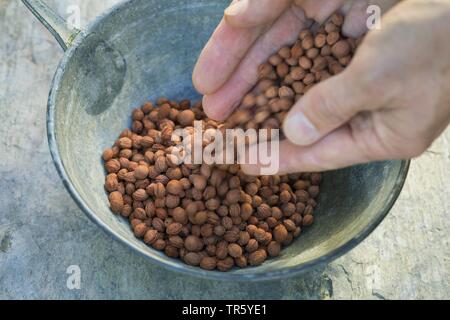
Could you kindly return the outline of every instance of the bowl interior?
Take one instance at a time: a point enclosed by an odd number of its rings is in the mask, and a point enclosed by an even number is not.
[[[400,161],[384,162],[354,167],[325,174],[314,225],[306,231],[276,259],[270,260],[258,267],[232,271],[226,274],[205,271],[187,266],[147,246],[133,236],[127,221],[111,213],[103,186],[104,174],[101,158],[102,150],[112,144],[123,128],[129,126],[129,117],[131,110],[149,99],[165,96],[176,99],[184,98],[199,99],[198,94],[193,89],[191,81],[192,69],[200,51],[218,22],[228,1],[216,0],[198,0],[194,2],[176,1],[137,0],[125,3],[92,25],[68,53],[55,79],[56,88],[51,97],[50,120],[53,124],[57,152],[60,157],[60,171],[64,171],[72,192],[91,217],[108,231],[141,253],[155,261],[173,268],[204,276],[251,279],[282,275],[336,255],[360,241],[380,222],[394,200],[403,182],[406,164]]]

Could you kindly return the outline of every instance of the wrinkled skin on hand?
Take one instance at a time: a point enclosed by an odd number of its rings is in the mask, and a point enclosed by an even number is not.
[[[204,95],[204,110],[213,119],[224,120],[229,116],[242,98],[256,84],[258,66],[283,45],[293,43],[300,31],[308,25],[310,19],[321,23],[337,10],[341,10],[345,16],[343,31],[345,35],[356,37],[366,32],[367,8],[369,4],[379,4],[383,14],[380,30],[370,30],[358,50],[352,62],[344,72],[317,85],[298,101],[287,116],[283,127],[287,140],[281,142],[280,173],[328,170],[376,160],[405,159],[420,155],[446,127],[450,120],[450,45],[447,39],[450,26],[450,0],[425,1],[421,0],[388,1],[302,0],[242,0],[234,2],[226,11],[223,19],[202,52],[193,75],[194,86]],[[249,174],[259,174],[258,165],[245,165],[242,169]]]

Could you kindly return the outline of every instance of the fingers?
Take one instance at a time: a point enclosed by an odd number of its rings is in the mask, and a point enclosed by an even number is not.
[[[346,71],[323,82],[317,85],[307,92],[294,106],[286,117],[283,128],[286,136],[292,143],[299,145],[308,145],[313,144],[332,131],[346,123],[349,120],[357,113],[370,106],[370,101],[366,101],[366,96],[364,91],[359,84],[359,77],[348,68]]]
[[[275,20],[287,9],[291,2],[291,0],[279,0],[275,1],[271,0],[241,0],[235,2],[225,10],[225,19],[231,26],[239,28],[249,28],[272,22]]]
[[[332,170],[366,162],[373,161],[364,151],[360,149],[359,145],[354,139],[351,131],[347,125],[333,132],[318,142],[313,145],[304,147],[295,145],[286,140],[280,142],[279,159],[279,168],[277,174],[283,174],[299,172],[312,172]],[[253,164],[249,165],[241,165],[242,170],[249,175],[261,175],[265,167],[260,164]],[[253,146],[249,152],[257,152],[256,146]],[[275,163],[277,159],[272,159]]]
[[[290,0],[280,0],[276,1],[266,0],[242,0],[234,1],[225,12],[225,17],[218,26],[203,50],[194,69],[193,76],[193,84],[198,91],[203,94],[210,94],[216,91],[229,79],[233,72],[254,42],[263,32],[271,22],[277,19],[290,4]]]
[[[246,29],[239,29],[232,27],[224,20],[222,20],[202,51],[193,72],[192,80],[195,87],[201,94],[209,94],[214,92],[223,85],[230,76],[252,45],[262,32],[262,27]]]
[[[368,8],[372,5],[376,5],[380,10],[380,14],[383,15],[392,7],[400,1],[398,0],[361,0],[354,2],[346,14],[346,18],[343,27],[343,34],[347,36],[356,38],[361,36],[368,31],[367,23],[367,19],[369,18]]]
[[[224,120],[229,116],[245,94],[252,89],[258,79],[258,69],[259,65],[266,61],[268,57],[284,45],[295,42],[299,33],[305,27],[305,18],[302,10],[296,7],[285,11],[266,33],[259,38],[248,52],[232,75],[221,88],[212,94],[206,95],[203,100],[203,107],[207,115],[211,118],[218,120]]]

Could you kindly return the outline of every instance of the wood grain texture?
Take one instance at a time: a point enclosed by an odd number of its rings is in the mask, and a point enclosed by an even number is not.
[[[0,235],[0,298],[95,298],[110,299],[201,298],[335,299],[437,299],[450,298],[450,129],[421,157],[413,161],[405,187],[393,210],[375,232],[355,249],[326,267],[296,278],[242,286],[237,284],[195,279],[166,271],[147,262],[112,240],[88,220],[67,194],[53,166],[46,141],[45,108],[48,92],[53,74],[62,54],[57,44],[46,31],[17,0],[0,0],[0,111],[2,122],[0,129]],[[118,1],[113,0],[46,1],[66,17],[68,5],[80,5],[83,25],[98,14]],[[73,291],[66,288],[67,266],[79,265],[82,271],[82,289]]]

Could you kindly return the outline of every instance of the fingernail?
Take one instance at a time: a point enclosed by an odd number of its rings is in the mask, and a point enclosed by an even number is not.
[[[248,1],[246,0],[240,0],[230,5],[225,11],[225,15],[232,16],[236,16],[242,13],[246,10],[248,3]]]
[[[309,145],[317,141],[320,137],[319,133],[313,124],[305,117],[303,113],[298,112],[289,116],[285,119],[284,130],[285,134],[290,141],[295,144],[300,145]]]

